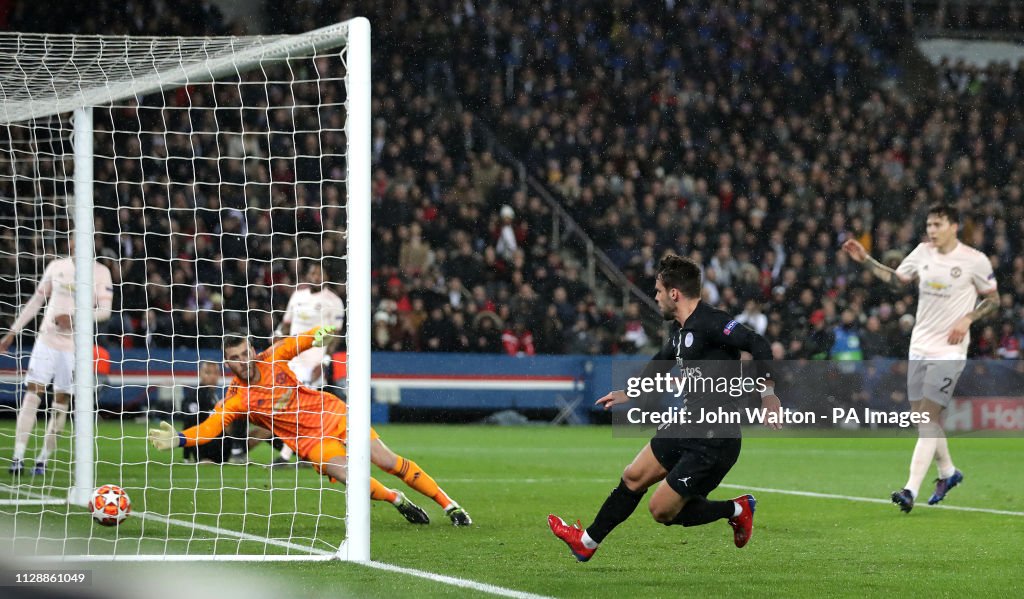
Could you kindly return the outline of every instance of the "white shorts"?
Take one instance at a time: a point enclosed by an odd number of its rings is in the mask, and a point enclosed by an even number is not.
[[[966,358],[958,355],[953,355],[934,358],[929,358],[911,353],[908,365],[908,399],[912,402],[927,399],[943,407],[949,407],[957,383],[966,365]]]
[[[71,394],[73,390],[73,379],[75,359],[74,352],[60,351],[42,343],[37,342],[34,346],[31,355],[25,380],[26,384],[32,383],[44,386],[53,383],[54,392]]]

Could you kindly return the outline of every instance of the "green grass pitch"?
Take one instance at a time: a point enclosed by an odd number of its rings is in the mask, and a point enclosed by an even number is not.
[[[373,470],[385,485],[401,488],[428,511],[434,521],[430,526],[409,526],[391,506],[374,504],[372,554],[374,560],[535,594],[562,597],[878,596],[926,592],[931,596],[1021,596],[1024,592],[1024,465],[1024,438],[950,440],[956,465],[967,474],[964,484],[951,492],[944,505],[1007,511],[1018,515],[919,507],[907,516],[889,503],[794,495],[771,490],[754,491],[759,501],[753,539],[745,549],[736,549],[725,521],[697,528],[665,527],[652,521],[643,502],[631,519],[614,531],[590,563],[579,564],[545,526],[548,512],[587,524],[645,439],[615,438],[608,427],[544,427],[380,426],[381,438],[397,452],[416,461],[474,516],[470,529],[453,529],[436,504],[404,487],[398,478]],[[179,520],[293,542],[326,550],[343,536],[344,497],[309,470],[272,471],[261,466],[189,466],[146,448],[143,424],[100,423],[98,483],[122,484],[131,495],[134,509],[171,516]],[[914,439],[790,438],[760,433],[745,439],[741,457],[725,484],[883,500],[904,482]],[[15,542],[22,553],[58,548],[65,537],[86,537],[93,552],[281,553],[294,551],[255,540],[223,538],[214,543],[206,531],[134,516],[114,530],[92,525],[84,509],[55,506],[20,508],[16,518],[6,505],[0,509],[5,551]],[[480,597],[479,591],[339,562],[222,563],[175,564],[164,570],[247,578],[264,576],[304,597]],[[22,489],[49,494],[65,484],[62,473],[51,473],[43,482],[24,477]],[[120,563],[91,565],[98,580],[153,566]],[[9,455],[14,421],[0,421],[1,456]],[[743,492],[732,486],[715,491],[714,498],[730,498]],[[271,450],[264,445],[253,457],[269,463]],[[921,504],[932,491],[926,480]]]

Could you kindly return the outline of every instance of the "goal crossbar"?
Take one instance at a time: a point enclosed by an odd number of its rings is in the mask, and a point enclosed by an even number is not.
[[[311,51],[327,51],[347,43],[348,23],[339,23],[294,36],[244,36],[219,38],[181,37],[87,36],[8,32],[0,33],[0,79],[5,82],[0,88],[0,125],[68,112],[78,108],[100,105],[190,83],[204,82],[243,71],[247,66]],[[141,54],[153,56],[152,61],[141,65],[130,59]],[[105,85],[84,87],[83,81],[103,81]]]

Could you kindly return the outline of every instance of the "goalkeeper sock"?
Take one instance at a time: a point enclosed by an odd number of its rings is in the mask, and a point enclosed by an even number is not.
[[[29,436],[35,425],[36,419],[36,412],[40,404],[40,397],[35,393],[30,391],[26,391],[22,399],[22,404],[18,413],[16,428],[15,441],[14,459],[17,460],[23,459],[26,451]]]
[[[601,507],[592,524],[586,528],[585,533],[596,543],[600,543],[617,526],[626,520],[633,512],[647,491],[633,491],[628,488],[624,480],[620,480],[619,484],[611,493]]]
[[[294,452],[289,446],[285,445],[280,451],[279,455],[282,460],[286,461],[290,461],[294,454]]]
[[[408,485],[420,493],[434,500],[442,509],[446,509],[454,503],[438,485],[435,480],[414,462],[398,455],[394,470],[388,470],[389,474],[399,477]]]
[[[374,478],[370,477],[370,490],[371,500],[378,501],[385,501],[394,504],[398,501],[399,494],[395,491],[386,487]]]
[[[681,525],[686,527],[702,525],[721,519],[734,517],[738,504],[732,501],[709,501],[702,497],[690,497],[674,520],[666,525]]]

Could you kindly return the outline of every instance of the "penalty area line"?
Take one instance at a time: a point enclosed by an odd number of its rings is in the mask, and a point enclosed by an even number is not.
[[[823,493],[807,491],[750,486],[735,484],[723,483],[718,487],[740,490],[824,499],[842,500],[866,503],[891,504],[891,500],[882,498]],[[551,478],[468,478],[446,479],[446,482],[455,483],[527,484],[562,484],[568,481],[575,483],[613,484],[610,478]],[[945,504],[929,505],[922,503],[918,507],[933,509],[980,513],[1009,516],[1024,517],[1024,511],[1015,511]]]
[[[773,488],[757,487],[734,484],[719,484],[720,487],[740,490],[824,499],[832,499],[868,503],[891,504],[891,500],[880,498],[855,496]],[[992,514],[1010,516],[1024,517],[1024,512],[943,504],[932,505],[922,504],[926,509],[935,509]]]

